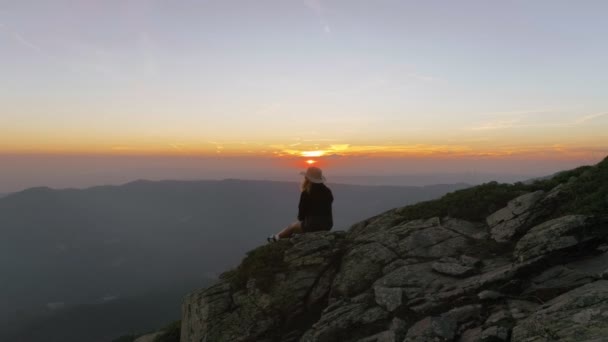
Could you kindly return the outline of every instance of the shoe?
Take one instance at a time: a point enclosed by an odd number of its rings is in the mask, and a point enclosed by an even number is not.
[[[276,235],[272,235],[268,237],[267,240],[269,243],[272,242],[277,242],[278,240],[277,236]]]

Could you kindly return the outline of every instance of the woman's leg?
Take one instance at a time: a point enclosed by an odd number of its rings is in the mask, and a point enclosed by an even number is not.
[[[302,225],[300,221],[296,221],[277,234],[278,238],[288,238],[297,233],[302,233]]]

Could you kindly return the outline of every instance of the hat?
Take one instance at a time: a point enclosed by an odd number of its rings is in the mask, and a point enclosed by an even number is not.
[[[300,174],[306,177],[310,182],[315,183],[323,183],[327,180],[326,179],[322,174],[322,170],[320,168],[316,167],[312,166],[314,167],[310,167],[305,171],[307,172],[301,172]]]

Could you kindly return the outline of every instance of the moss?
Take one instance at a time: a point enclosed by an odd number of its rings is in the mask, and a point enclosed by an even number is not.
[[[248,280],[254,279],[257,288],[264,292],[270,292],[276,275],[285,271],[287,266],[284,260],[284,253],[291,245],[288,240],[282,240],[275,243],[268,244],[257,248],[249,252],[238,267],[221,275],[220,278],[228,280],[233,288],[238,289],[245,288]]]
[[[551,177],[528,183],[503,184],[492,182],[450,193],[437,200],[423,202],[402,208],[397,211],[402,221],[448,216],[472,221],[481,222],[488,216],[497,210],[504,207],[511,200],[523,194],[539,190],[549,191],[560,184],[568,184],[564,189],[568,200],[558,204],[554,211],[553,216],[559,216],[569,214],[605,214],[608,210],[608,157],[595,166],[584,166],[572,170],[561,172]]]
[[[521,183],[513,184],[500,184],[496,182],[492,182],[450,193],[437,200],[423,202],[400,209],[398,213],[404,220],[422,219],[434,217],[443,217],[447,216],[464,219],[472,221],[482,221],[490,214],[506,205],[510,200],[527,192],[527,186]]]

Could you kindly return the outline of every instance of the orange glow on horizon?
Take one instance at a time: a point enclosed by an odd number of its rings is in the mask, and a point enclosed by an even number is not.
[[[325,155],[326,151],[322,151],[319,150],[315,151],[304,151],[300,152],[301,156],[306,157],[320,157],[324,155]]]
[[[570,145],[564,144],[524,145],[488,144],[481,146],[475,143],[449,144],[383,144],[379,143],[335,144],[310,143],[306,144],[278,144],[232,141],[181,141],[175,142],[163,141],[117,141],[110,143],[83,141],[77,144],[73,142],[60,143],[43,141],[36,141],[28,145],[21,145],[13,142],[4,144],[0,141],[0,154],[23,155],[99,155],[122,156],[165,156],[202,158],[209,157],[228,158],[233,157],[256,158],[269,158],[279,160],[297,160],[309,165],[322,163],[327,157],[335,160],[357,158],[418,158],[449,159],[472,158],[497,159],[511,158],[532,159],[572,160],[584,158],[593,159],[594,155],[608,154],[606,147],[594,141]]]

